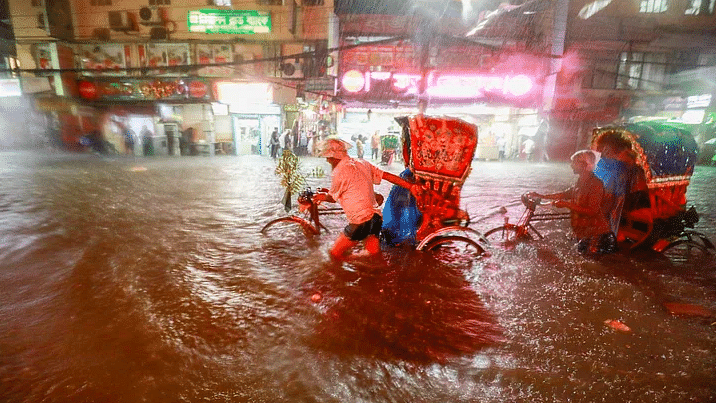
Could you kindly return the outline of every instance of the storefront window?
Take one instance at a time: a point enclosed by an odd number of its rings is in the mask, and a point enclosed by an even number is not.
[[[667,11],[668,7],[668,0],[644,0],[640,2],[640,13],[661,13]]]

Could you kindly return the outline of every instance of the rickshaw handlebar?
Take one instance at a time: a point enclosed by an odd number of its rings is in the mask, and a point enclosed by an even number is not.
[[[318,204],[313,200],[313,196],[317,194],[329,194],[329,189],[321,187],[316,188],[315,192],[309,187],[308,187],[299,194],[298,201],[301,204],[309,205],[314,204]],[[379,206],[383,204],[384,198],[380,193],[376,193],[376,199]],[[326,209],[330,211],[341,209],[334,209]]]
[[[329,189],[318,187],[320,188],[316,188],[315,192],[308,186],[305,190],[300,193],[298,198],[298,202],[302,204],[313,204],[313,196],[318,193],[327,194]]]

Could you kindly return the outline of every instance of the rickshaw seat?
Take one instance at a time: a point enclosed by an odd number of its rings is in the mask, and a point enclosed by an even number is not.
[[[650,208],[641,208],[643,209],[638,209],[626,212],[626,214],[630,220],[634,221],[638,221],[645,222],[653,220],[652,216],[652,212]]]
[[[632,247],[638,246],[642,242],[652,233],[654,222],[651,209],[648,208],[635,209],[637,210],[626,211],[623,213],[617,237],[618,241],[629,240],[633,242]]]

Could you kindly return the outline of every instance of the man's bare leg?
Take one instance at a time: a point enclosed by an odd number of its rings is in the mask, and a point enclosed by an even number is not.
[[[365,240],[365,248],[369,256],[373,257],[380,255],[381,250],[380,246],[380,242],[378,238],[374,235],[369,235]]]
[[[335,242],[330,252],[330,256],[334,259],[339,260],[344,260],[347,252],[358,243],[349,239],[345,234],[341,232]]]
[[[364,245],[365,249],[359,252],[350,254],[347,259],[360,261],[362,264],[366,264],[369,266],[382,267],[386,265],[387,263],[382,254],[378,237],[374,235],[369,235],[364,241]]]

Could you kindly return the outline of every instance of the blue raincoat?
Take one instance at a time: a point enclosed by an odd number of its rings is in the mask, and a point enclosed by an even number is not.
[[[598,162],[594,170],[594,174],[603,182],[605,193],[608,196],[605,201],[604,209],[607,213],[611,229],[614,234],[618,234],[619,224],[627,196],[638,190],[639,179],[641,176],[641,168],[615,159],[602,157]]]
[[[385,202],[383,210],[383,222],[381,233],[383,239],[385,243],[391,246],[406,245],[414,246],[416,243],[416,233],[422,215],[417,208],[415,197],[406,189],[394,184]],[[414,180],[413,174],[408,167],[398,176],[410,182]]]

